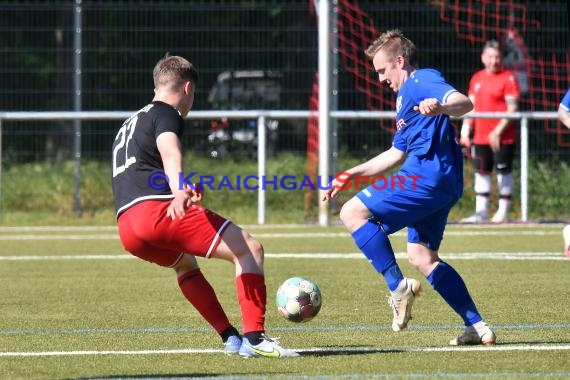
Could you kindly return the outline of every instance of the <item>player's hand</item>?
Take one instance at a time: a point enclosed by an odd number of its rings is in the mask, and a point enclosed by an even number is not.
[[[343,185],[345,185],[347,180],[350,179],[348,175],[345,175],[342,179],[344,182],[339,181],[338,178],[339,175],[336,175],[331,184],[331,187],[327,190],[322,199],[322,201],[329,201],[337,197],[340,192],[343,188]]]
[[[177,218],[181,219],[184,217],[186,209],[188,208],[187,204],[190,197],[188,193],[184,190],[180,191],[175,191],[175,197],[172,201],[167,210],[167,217],[170,217],[173,221]]]
[[[466,148],[470,148],[471,144],[471,138],[470,140],[471,130],[471,124],[470,120],[464,120],[461,127],[460,133],[460,137],[459,142],[461,146]]]
[[[494,131],[488,134],[489,144],[493,152],[499,152],[500,148],[500,135]]]
[[[461,136],[460,139],[460,145],[467,148],[470,148],[471,144],[471,140],[470,140],[469,136]]]
[[[322,199],[322,201],[329,201],[337,197],[340,191],[340,189],[334,186],[334,180],[333,182],[330,189],[327,190]]]
[[[188,208],[193,204],[200,202],[203,198],[203,190],[200,183],[199,182],[193,184],[194,188],[185,183],[184,186],[184,191],[187,193],[189,197],[186,203],[186,208]]]
[[[418,112],[425,116],[435,116],[442,113],[443,109],[442,105],[441,105],[437,99],[433,98],[429,98],[422,100],[418,106],[414,106],[414,111]]]

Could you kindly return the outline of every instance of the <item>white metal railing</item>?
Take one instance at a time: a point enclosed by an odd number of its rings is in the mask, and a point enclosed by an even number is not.
[[[258,133],[258,178],[264,178],[266,174],[266,145],[265,122],[266,118],[282,119],[305,119],[311,117],[318,117],[319,112],[312,111],[249,110],[251,111],[193,111],[189,113],[188,119],[214,119],[218,118],[239,119],[257,119]],[[0,221],[3,213],[2,200],[2,121],[37,121],[70,120],[74,121],[83,120],[123,120],[131,116],[136,111],[103,111],[61,112],[0,112]],[[487,112],[485,113],[469,113],[463,118],[502,118],[520,120],[520,145],[521,171],[520,175],[521,221],[528,222],[528,120],[557,119],[557,112],[533,112],[493,113]],[[331,111],[329,114],[330,118],[339,119],[394,119],[395,113],[391,111]],[[258,190],[258,224],[265,224],[266,208],[265,191],[261,185]],[[319,154],[319,173],[327,178],[329,174],[329,158],[324,160]],[[328,224],[329,216],[328,206],[321,206],[319,210],[319,224],[324,225]],[[80,164],[81,157],[80,144],[75,144],[76,148],[74,154],[76,165]],[[80,178],[76,178],[77,187],[81,183]],[[78,169],[75,176],[80,176]],[[81,194],[76,190],[76,197]],[[75,199],[78,205],[79,199]],[[319,135],[319,139],[324,138]]]

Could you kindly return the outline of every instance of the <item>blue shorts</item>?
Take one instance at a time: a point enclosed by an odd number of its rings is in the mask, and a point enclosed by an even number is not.
[[[397,187],[393,189],[370,186],[356,194],[373,215],[370,220],[379,224],[388,236],[408,226],[408,243],[415,243],[423,242],[430,250],[438,250],[442,239],[450,210],[459,198],[455,195],[437,189],[411,188],[402,189]]]

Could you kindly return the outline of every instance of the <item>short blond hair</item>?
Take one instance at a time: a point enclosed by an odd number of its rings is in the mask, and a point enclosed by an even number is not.
[[[394,30],[389,30],[384,33],[369,46],[365,51],[366,56],[372,60],[378,51],[383,50],[389,58],[395,58],[400,55],[412,63],[415,58],[416,50],[414,43],[404,36],[404,35],[399,29],[392,29]]]
[[[198,80],[198,74],[196,69],[189,61],[182,57],[178,56],[171,56],[167,54],[165,57],[158,61],[153,70],[153,79],[155,88],[164,87],[177,87],[188,81],[192,82],[193,85],[196,85]]]

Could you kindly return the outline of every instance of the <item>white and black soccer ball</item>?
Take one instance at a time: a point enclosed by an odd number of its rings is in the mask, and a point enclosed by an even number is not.
[[[286,319],[296,323],[309,321],[315,317],[320,310],[322,303],[322,299],[321,292],[317,284],[313,281],[304,277],[293,277],[288,279],[278,288],[276,296],[276,302],[279,314]]]

